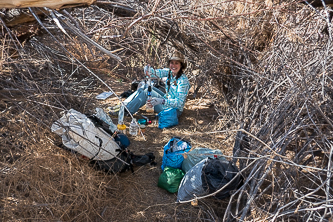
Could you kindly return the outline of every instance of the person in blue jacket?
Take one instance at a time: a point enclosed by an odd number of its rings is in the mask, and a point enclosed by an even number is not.
[[[166,84],[166,91],[165,93],[153,86],[151,94],[152,97],[150,101],[147,102],[154,106],[154,111],[157,113],[169,108],[176,108],[178,117],[183,111],[188,92],[190,88],[190,84],[188,79],[184,72],[187,66],[184,56],[180,52],[176,52],[169,58],[168,62],[169,68],[159,69],[154,69],[149,66],[145,66],[144,70],[145,74],[149,77],[158,77],[160,78],[167,77]],[[133,114],[139,110],[139,108],[146,104],[147,100],[148,92],[148,85],[142,85],[141,87],[124,101],[124,103],[129,111]]]

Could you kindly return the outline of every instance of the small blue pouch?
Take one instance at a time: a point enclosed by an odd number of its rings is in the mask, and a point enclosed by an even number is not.
[[[177,109],[173,108],[169,108],[169,109],[164,110],[159,113],[158,116],[158,128],[162,129],[165,128],[171,127],[177,125],[178,125]]]

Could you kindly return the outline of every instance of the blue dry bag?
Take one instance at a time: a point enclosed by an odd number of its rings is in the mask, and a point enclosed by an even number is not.
[[[178,125],[177,109],[173,108],[168,108],[168,109],[161,111],[158,115],[158,124],[159,122],[158,128],[162,129],[165,128],[171,127],[177,125]]]
[[[178,137],[174,137],[169,140],[169,142],[164,146],[164,150],[161,167],[163,171],[166,166],[174,168],[181,168],[184,158],[182,154],[188,152],[191,148],[191,143]]]

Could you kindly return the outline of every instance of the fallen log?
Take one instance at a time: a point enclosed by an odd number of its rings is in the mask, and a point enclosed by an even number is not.
[[[92,4],[96,1],[94,0],[1,0],[0,3],[0,8],[5,8],[9,9],[13,8],[17,8],[38,7],[47,7],[53,9],[58,9],[72,7],[83,6],[87,6]]]
[[[40,7],[47,7],[51,9],[56,9],[71,8],[83,6],[87,6],[92,4],[104,9],[120,17],[131,17],[135,15],[137,11],[125,5],[118,3],[90,0],[64,0],[58,1],[54,0],[54,4],[51,0],[44,1],[40,0],[4,0],[0,2],[0,8],[5,8],[9,9],[14,8],[39,7],[41,9],[36,12],[38,16],[42,16],[49,13]],[[20,13],[16,16],[8,15],[6,12],[2,17],[7,27],[13,27],[18,25],[35,21],[35,18],[29,13]],[[73,3],[77,1],[77,4],[65,4],[68,3]]]

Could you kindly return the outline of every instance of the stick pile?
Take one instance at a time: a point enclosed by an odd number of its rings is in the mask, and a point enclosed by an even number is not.
[[[36,130],[25,127],[20,140],[10,136],[10,127],[21,127],[19,119],[37,122],[41,125],[31,124],[45,134],[52,121],[59,118],[59,110],[74,108],[83,112],[90,111],[94,106],[92,98],[85,95],[95,91],[100,80],[94,71],[113,76],[131,79],[144,77],[140,71],[147,62],[157,68],[164,64],[168,55],[176,48],[187,57],[189,64],[188,73],[194,89],[194,95],[209,95],[217,113],[216,130],[239,130],[235,139],[234,157],[245,179],[244,185],[231,196],[226,207],[215,211],[224,211],[223,221],[283,220],[296,221],[328,221],[332,216],[332,154],[333,150],[332,135],[333,128],[332,47],[332,31],[328,7],[314,8],[296,1],[174,1],[163,1],[157,0],[146,3],[141,1],[118,3],[128,11],[137,13],[128,17],[119,17],[95,5],[88,8],[69,11],[43,11],[31,8],[28,13],[35,18],[44,35],[31,36],[24,40],[18,40],[3,20],[1,69],[0,92],[3,118],[2,137],[6,142],[8,158],[14,161],[16,157],[9,155],[11,149],[17,151],[17,155],[35,144],[27,141],[36,141]],[[218,125],[218,121],[228,119],[228,124]],[[74,215],[66,215],[69,220]]]

